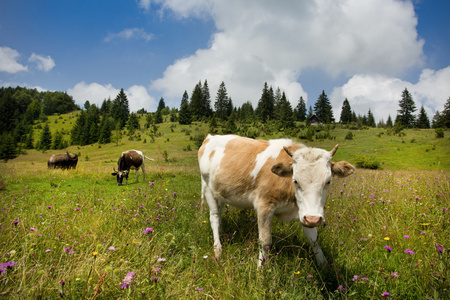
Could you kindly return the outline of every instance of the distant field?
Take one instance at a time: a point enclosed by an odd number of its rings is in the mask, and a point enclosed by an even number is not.
[[[255,267],[258,255],[256,215],[250,211],[241,211],[230,207],[224,212],[223,257],[215,260],[208,212],[200,212],[200,179],[197,165],[195,136],[208,133],[208,124],[195,124],[188,126],[166,123],[160,125],[161,136],[154,142],[144,133],[141,141],[129,141],[125,135],[119,144],[76,146],[69,147],[69,151],[80,155],[77,169],[69,171],[47,170],[49,155],[63,151],[39,152],[32,150],[7,163],[0,163],[0,262],[5,272],[0,272],[0,295],[8,298],[73,299],[233,299],[381,299],[383,293],[390,293],[388,299],[447,299],[450,295],[448,283],[450,256],[450,193],[450,140],[447,131],[444,139],[435,139],[433,130],[405,130],[405,136],[390,136],[381,128],[353,132],[354,140],[345,140],[348,129],[337,129],[329,132],[337,139],[307,142],[307,145],[330,149],[337,143],[341,144],[335,159],[351,162],[362,154],[380,161],[382,169],[377,171],[358,169],[356,174],[347,178],[334,180],[326,206],[326,225],[319,229],[322,248],[330,263],[328,268],[320,270],[298,223],[286,223],[276,220],[273,227],[274,242],[268,264],[260,271]],[[135,172],[130,173],[129,185],[118,187],[111,173],[121,152],[129,149],[139,149],[156,161],[146,163],[146,179],[134,184]],[[54,124],[68,132],[71,120],[65,115],[50,118],[51,130]],[[281,132],[263,138],[284,137]],[[130,285],[126,287],[128,273]]]

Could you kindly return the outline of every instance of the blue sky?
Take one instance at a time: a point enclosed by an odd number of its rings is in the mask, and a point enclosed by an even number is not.
[[[424,105],[431,119],[436,110],[442,110],[446,101],[450,96],[450,40],[449,1],[345,0],[283,1],[255,0],[141,0],[137,1],[31,0],[2,0],[0,4],[0,86],[24,86],[41,90],[67,91],[81,106],[86,100],[99,104],[107,97],[114,98],[122,87],[127,93],[132,111],[142,108],[154,112],[160,97],[164,98],[167,106],[179,107],[183,91],[191,93],[196,83],[207,80],[213,102],[220,84],[224,80],[229,95],[237,107],[250,100],[256,108],[265,82],[285,92],[294,107],[301,95],[312,107],[323,89],[329,97],[337,120],[345,97],[357,114],[366,114],[370,108],[377,120],[395,117],[402,91],[406,87],[412,94],[417,107]]]

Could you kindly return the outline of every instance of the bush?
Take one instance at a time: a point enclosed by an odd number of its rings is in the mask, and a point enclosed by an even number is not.
[[[367,169],[380,169],[381,165],[381,163],[372,156],[364,155],[359,155],[354,160],[357,167]]]
[[[350,130],[345,137],[345,140],[352,140],[353,138],[353,134]]]
[[[444,138],[444,130],[441,128],[436,128],[435,130],[436,138]]]

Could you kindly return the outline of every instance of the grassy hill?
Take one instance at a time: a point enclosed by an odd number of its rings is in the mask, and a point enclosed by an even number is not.
[[[118,144],[70,146],[69,151],[80,155],[77,170],[47,170],[47,161],[51,154],[63,151],[39,152],[32,150],[6,163],[0,163],[0,279],[0,295],[12,299],[28,298],[51,299],[61,298],[76,299],[301,299],[341,299],[382,298],[383,293],[389,293],[392,299],[446,299],[450,294],[448,287],[448,268],[450,261],[449,189],[450,185],[449,138],[435,139],[433,130],[406,130],[404,136],[388,135],[384,129],[355,130],[353,140],[344,140],[349,130],[339,128],[329,132],[336,139],[309,141],[307,145],[331,149],[337,142],[341,145],[335,160],[346,160],[353,163],[362,157],[379,160],[383,171],[358,169],[357,174],[343,179],[334,178],[325,209],[326,226],[319,228],[322,249],[329,262],[328,268],[319,269],[298,222],[286,223],[274,219],[273,230],[273,245],[265,267],[259,271],[256,267],[258,256],[258,240],[256,216],[254,212],[227,207],[223,216],[223,256],[215,259],[213,249],[213,241],[208,212],[200,210],[200,180],[196,155],[197,139],[208,132],[207,124],[182,125],[163,122],[158,129],[161,134],[153,143],[144,131],[141,141],[130,141],[125,135]],[[135,172],[131,172],[128,185],[119,187],[111,174],[122,150],[139,149],[156,161],[146,163],[146,181],[140,174],[139,182],[134,184]],[[49,117],[51,130],[69,132],[75,114]],[[274,133],[263,138],[283,138],[283,133]]]

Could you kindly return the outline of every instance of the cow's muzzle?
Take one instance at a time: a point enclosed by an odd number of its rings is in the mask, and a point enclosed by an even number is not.
[[[318,227],[318,226],[322,225],[323,221],[323,219],[322,217],[312,216],[304,216],[302,224],[304,226],[310,228]]]

